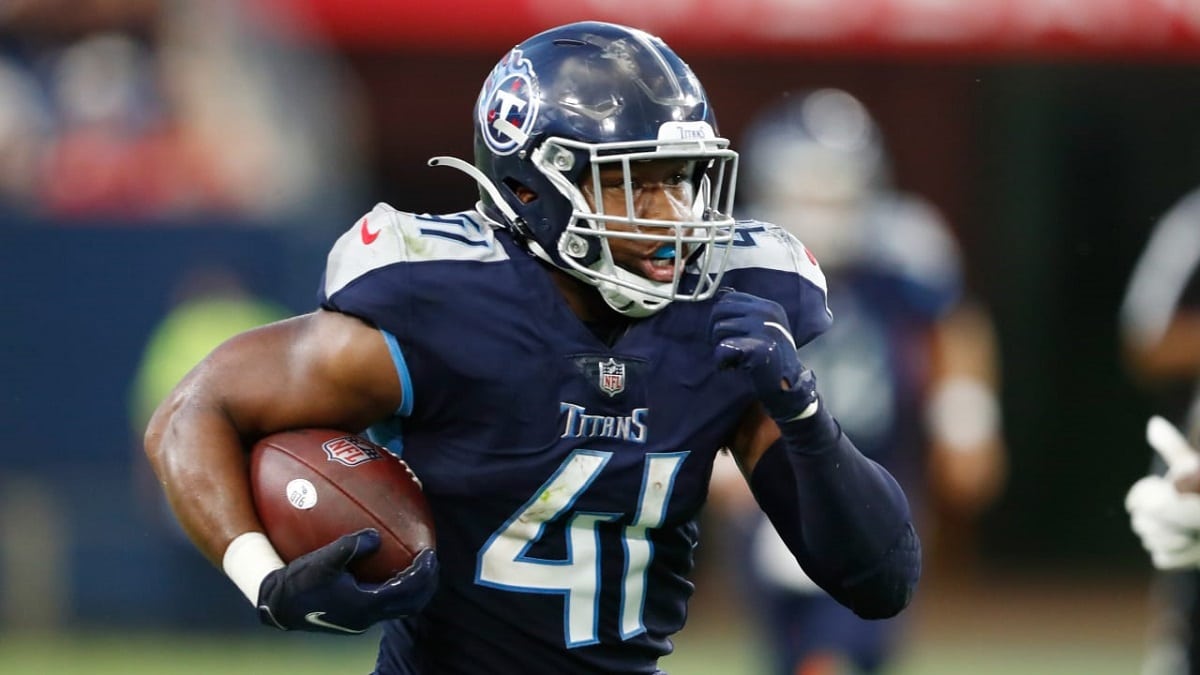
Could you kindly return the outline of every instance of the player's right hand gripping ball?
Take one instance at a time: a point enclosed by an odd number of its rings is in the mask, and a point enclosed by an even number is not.
[[[710,336],[714,349],[713,356],[719,368],[737,368],[747,372],[760,399],[773,418],[780,421],[807,416],[816,410],[817,398],[815,378],[810,370],[804,367],[799,358],[786,313],[778,303],[748,293],[722,289],[714,304],[710,324]]]

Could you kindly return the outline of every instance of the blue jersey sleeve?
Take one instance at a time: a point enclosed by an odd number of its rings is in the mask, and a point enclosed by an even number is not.
[[[460,295],[473,293],[456,285],[463,264],[503,261],[507,255],[495,242],[491,227],[473,212],[438,215],[404,213],[380,202],[339,237],[331,249],[318,293],[319,306],[323,309],[355,316],[379,328],[388,344],[393,364],[404,391],[405,398],[396,414],[405,417],[411,414],[419,386],[408,361],[409,352],[419,353],[424,343],[445,338],[443,333],[429,332],[427,315],[442,305],[461,307],[466,305],[456,300]],[[446,306],[439,313],[446,314],[451,310]]]
[[[382,317],[402,314],[406,301],[404,264],[409,260],[409,247],[401,230],[400,213],[383,203],[377,205],[340,236],[329,253],[318,294],[318,303],[324,309],[349,314],[380,326]]]

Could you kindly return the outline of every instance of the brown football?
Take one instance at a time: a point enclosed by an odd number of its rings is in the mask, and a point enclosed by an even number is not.
[[[258,515],[272,544],[286,563],[342,536],[371,526],[380,532],[381,546],[377,552],[352,564],[349,569],[359,581],[382,582],[408,567],[417,552],[436,545],[432,518],[419,481],[407,464],[381,447],[357,435],[331,429],[302,429],[273,434],[259,440],[253,447],[250,459],[251,488]]]

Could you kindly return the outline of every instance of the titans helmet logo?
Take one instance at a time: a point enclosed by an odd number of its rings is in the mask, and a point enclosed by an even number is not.
[[[498,155],[511,154],[522,146],[528,132],[533,126],[538,112],[537,79],[529,61],[523,57],[521,50],[513,49],[500,61],[486,80],[480,95],[476,113],[483,137],[491,150]]]

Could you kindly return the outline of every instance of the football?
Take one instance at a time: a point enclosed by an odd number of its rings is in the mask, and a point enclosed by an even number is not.
[[[436,543],[432,518],[418,478],[403,460],[364,438],[342,431],[326,429],[301,429],[272,434],[256,442],[250,455],[250,479],[255,506],[268,538],[286,563],[339,537],[369,527],[379,530],[382,545],[375,553],[351,564],[350,571],[360,581],[381,583],[408,567],[417,552]]]

